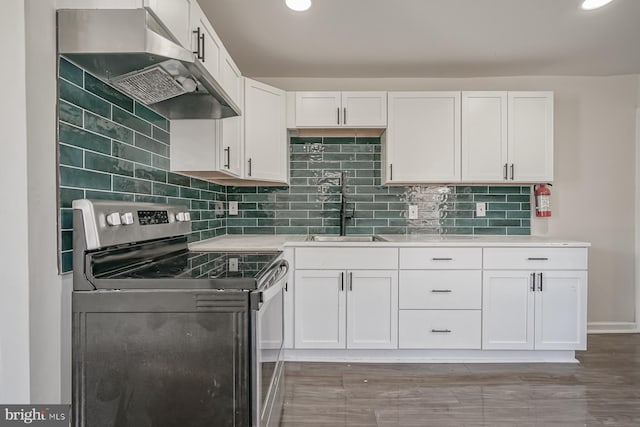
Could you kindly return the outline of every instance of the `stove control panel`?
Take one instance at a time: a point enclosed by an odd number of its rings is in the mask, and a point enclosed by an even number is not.
[[[185,206],[153,203],[79,199],[73,202],[74,210],[81,211],[83,220],[78,223],[83,225],[80,231],[85,235],[87,246],[89,250],[115,245],[187,234],[191,232],[191,217]],[[76,225],[74,221],[74,230]]]

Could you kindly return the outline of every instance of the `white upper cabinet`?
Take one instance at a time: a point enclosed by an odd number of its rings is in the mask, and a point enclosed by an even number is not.
[[[460,181],[460,152],[461,148],[460,131],[460,92],[389,92],[388,126],[383,146],[384,168],[382,172],[383,183],[447,183]]]
[[[295,122],[297,127],[333,127],[341,125],[341,92],[297,92],[295,104]]]
[[[245,171],[244,175],[245,179],[284,183],[288,182],[288,159],[286,121],[286,93],[280,89],[249,79],[245,79],[245,104],[244,108],[245,126]]]
[[[503,182],[508,179],[507,140],[507,92],[462,92],[462,181],[475,182]]]
[[[387,92],[296,92],[295,99],[295,127],[320,127],[324,128],[345,127],[373,127],[384,128],[387,124]]]
[[[194,6],[199,9],[195,0],[144,0],[144,7],[148,9],[174,38],[179,44],[188,49],[192,47],[191,38],[191,32],[190,19]]]
[[[510,180],[518,182],[553,182],[554,114],[554,98],[552,92],[508,92],[508,151]]]
[[[191,43],[190,45],[196,59],[200,61],[213,77],[218,80],[220,77],[220,67],[222,55],[224,48],[221,41],[214,30],[200,6],[194,1],[192,1],[190,23],[191,21]],[[174,0],[164,0],[168,2]]]
[[[239,107],[243,104],[243,83],[240,71],[231,57],[225,49],[223,49],[220,67],[220,82],[223,88],[226,92]]]

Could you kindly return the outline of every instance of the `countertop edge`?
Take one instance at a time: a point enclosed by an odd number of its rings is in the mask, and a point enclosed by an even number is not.
[[[520,236],[514,237],[505,236],[502,241],[500,237],[471,237],[467,239],[455,236],[455,240],[438,240],[425,236],[424,240],[414,237],[408,239],[397,236],[381,236],[390,240],[383,242],[313,242],[307,241],[307,235],[225,235],[188,244],[191,251],[228,251],[232,252],[243,251],[275,251],[298,247],[364,247],[368,248],[401,247],[534,247],[567,248],[590,247],[592,243],[567,239],[536,236],[524,237]]]

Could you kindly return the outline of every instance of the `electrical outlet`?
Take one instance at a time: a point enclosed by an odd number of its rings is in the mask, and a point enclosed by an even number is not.
[[[238,202],[236,201],[230,201],[229,204],[229,215],[238,215]]]
[[[228,263],[229,263],[228,268],[230,272],[237,272],[239,268],[239,259],[237,258],[229,258]]]
[[[224,205],[222,201],[216,201],[214,205],[214,212],[216,216],[220,216],[224,215]]]
[[[416,205],[409,205],[408,216],[409,214],[409,219],[418,219],[418,214],[419,216],[418,210],[418,206]]]
[[[476,217],[486,217],[486,203],[484,202],[477,202],[476,205]]]

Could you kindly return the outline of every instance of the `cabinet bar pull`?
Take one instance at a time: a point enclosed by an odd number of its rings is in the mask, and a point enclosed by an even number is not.
[[[514,165],[512,162],[511,167],[511,179],[513,182],[514,178]]]
[[[248,176],[252,176],[252,160],[250,157],[248,160]]]
[[[288,292],[288,281],[286,281],[284,287],[285,292]]]
[[[205,57],[206,59],[205,52],[205,36],[203,32],[200,36],[200,38],[202,45],[202,59],[201,57],[203,64],[205,61]]]
[[[191,32],[196,35],[196,42],[197,44],[196,51],[191,52],[196,55],[196,58],[200,60],[204,60],[204,56],[201,53],[201,47],[203,39],[203,34],[201,37],[201,31],[200,27],[197,27],[197,29]]]
[[[540,271],[539,276],[538,290],[541,292],[543,291],[543,273],[541,272]]]
[[[530,257],[526,259],[530,261],[547,261],[548,259],[548,257]]]
[[[508,163],[505,163],[504,166],[504,179],[505,181],[508,180]]]
[[[449,329],[431,329],[431,332],[434,333],[450,333],[453,332]]]
[[[531,287],[532,288],[530,288],[532,292],[535,292],[535,284],[536,280],[535,277],[535,273],[531,273],[530,275],[531,281],[530,279]]]
[[[338,106],[337,111],[337,123],[339,126],[340,122],[340,109]]]
[[[454,259],[449,257],[439,258],[435,257],[431,259],[433,260],[431,261],[451,261]]]
[[[346,108],[347,107],[343,108],[343,124],[346,125],[347,123],[347,112]]]
[[[340,287],[341,291],[344,291],[344,272],[341,272],[340,275],[340,280],[341,284]]]
[[[433,293],[450,293],[453,291],[449,289],[434,289],[430,291]]]
[[[393,179],[393,166],[392,164],[388,165],[390,166],[390,181],[394,180]]]
[[[224,166],[224,168],[230,169],[230,147],[226,147],[224,150],[224,151],[226,154],[226,162]]]
[[[352,291],[353,289],[353,273],[351,272],[349,272],[349,290]]]

